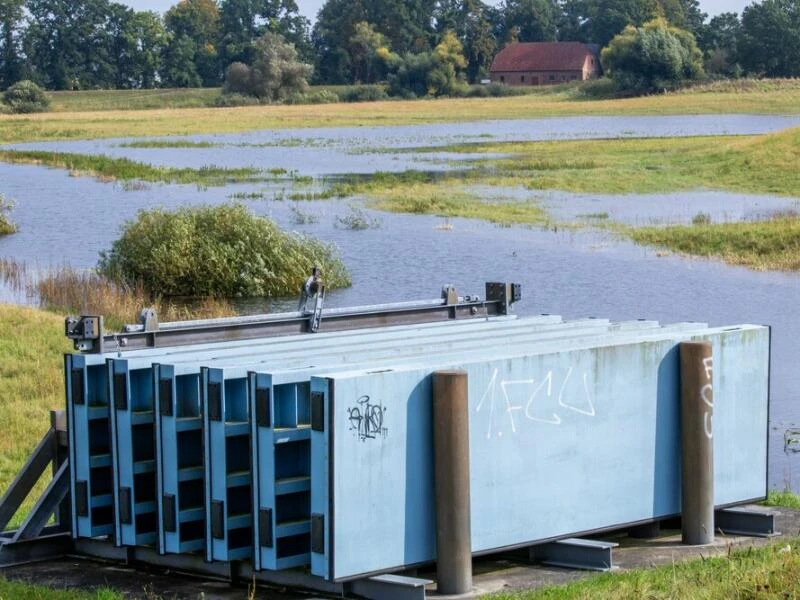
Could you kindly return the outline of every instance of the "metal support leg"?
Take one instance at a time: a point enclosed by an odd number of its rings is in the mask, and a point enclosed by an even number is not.
[[[11,543],[35,538],[39,536],[47,523],[66,497],[69,489],[69,473],[68,462],[65,460],[46,489],[13,537]]]
[[[373,600],[425,600],[426,596],[425,586],[434,582],[428,580],[388,574],[355,581],[350,584],[350,591],[354,594]]]
[[[729,508],[715,511],[715,528],[725,534],[755,537],[771,537],[781,535],[775,530],[773,513],[756,511],[738,508]]]
[[[573,538],[569,538],[531,548],[531,554],[539,561],[548,565],[577,569],[599,571],[609,571],[614,569],[612,551],[618,545],[617,543]]]
[[[45,435],[6,492],[0,501],[0,531],[4,531],[45,470],[53,459],[53,453],[55,430],[51,428]]]

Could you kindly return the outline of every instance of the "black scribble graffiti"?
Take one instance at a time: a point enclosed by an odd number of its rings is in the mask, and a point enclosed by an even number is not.
[[[389,430],[383,426],[384,416],[386,409],[379,403],[372,403],[368,395],[363,395],[357,401],[356,406],[347,409],[350,426],[350,431],[353,431],[362,442],[371,439],[386,438]]]

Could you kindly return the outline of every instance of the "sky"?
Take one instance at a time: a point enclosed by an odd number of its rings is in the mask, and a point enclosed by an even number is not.
[[[700,0],[700,6],[702,10],[712,16],[724,12],[737,12],[741,14],[744,7],[752,3],[752,0]],[[177,2],[177,0],[117,0],[138,10],[154,10],[160,12],[164,12]],[[296,0],[301,13],[313,21],[324,0]]]

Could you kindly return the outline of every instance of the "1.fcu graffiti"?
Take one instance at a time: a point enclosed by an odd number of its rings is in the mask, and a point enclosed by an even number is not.
[[[488,411],[487,440],[493,436],[502,437],[505,426],[502,421],[503,413],[508,420],[508,427],[513,435],[517,432],[518,421],[523,419],[552,426],[561,426],[562,419],[559,413],[561,409],[587,417],[594,417],[596,413],[593,399],[588,380],[588,373],[584,373],[582,378],[573,376],[573,368],[569,367],[560,382],[551,369],[542,379],[510,380],[498,380],[498,370],[494,369],[487,388],[476,407],[476,412]],[[555,390],[557,390],[557,406],[555,410],[545,406],[551,406]]]
[[[362,441],[380,438],[386,438],[388,430],[384,425],[384,416],[387,409],[380,403],[373,402],[368,395],[363,395],[357,401],[356,406],[347,409],[350,426],[350,430]]]

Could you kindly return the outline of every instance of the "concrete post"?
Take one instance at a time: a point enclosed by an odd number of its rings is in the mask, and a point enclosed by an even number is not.
[[[469,440],[468,381],[466,371],[438,371],[433,374],[433,417],[437,535],[437,593],[445,595],[459,595],[471,593],[472,587],[470,508]]]
[[[710,342],[685,342],[680,344],[682,474],[682,543],[689,545],[708,544],[714,542],[713,415],[712,346]]]

